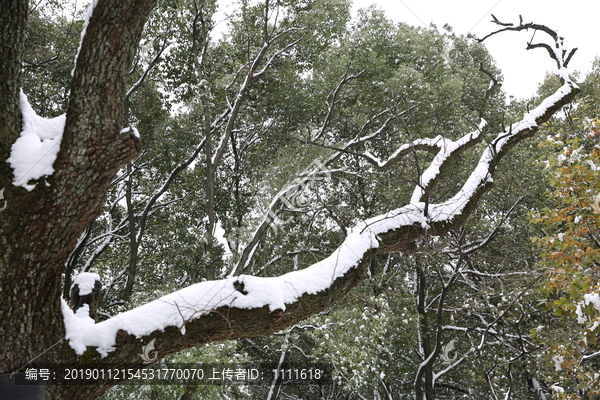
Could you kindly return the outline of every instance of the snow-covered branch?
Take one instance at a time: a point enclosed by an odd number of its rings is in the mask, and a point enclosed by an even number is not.
[[[302,40],[298,39],[290,43],[281,49],[275,52],[269,59],[261,69],[261,70],[255,72],[252,76],[253,80],[263,75],[271,66],[274,60],[282,55],[289,49],[293,47]],[[290,33],[294,30],[289,30]]]
[[[140,77],[132,86],[127,92],[125,96],[125,101],[128,101],[132,94],[140,88],[145,82],[149,74],[154,67],[158,62],[163,53],[167,46],[163,44],[155,56],[144,70]]]

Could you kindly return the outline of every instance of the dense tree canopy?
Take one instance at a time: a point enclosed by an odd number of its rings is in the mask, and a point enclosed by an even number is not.
[[[351,20],[348,1],[241,1],[225,22],[216,21],[217,1],[96,0],[86,12],[51,1],[34,4],[16,0],[0,2],[0,186],[3,190],[0,217],[0,374],[24,371],[29,363],[125,363],[143,369],[142,346],[153,346],[160,359],[179,362],[326,362],[334,365],[334,379],[326,385],[223,387],[146,387],[142,390],[105,381],[79,387],[46,386],[46,398],[256,398],[506,398],[544,397],[563,379],[567,390],[592,395],[593,365],[575,366],[579,360],[596,358],[596,309],[597,213],[595,208],[597,150],[594,146],[596,74],[589,75],[582,88],[591,97],[551,119],[580,92],[566,70],[572,54],[555,32],[538,23],[500,24],[500,31],[534,30],[547,38],[528,47],[544,47],[557,63],[557,74],[544,85],[530,108],[505,98],[500,71],[480,40],[435,27],[417,28],[392,22],[378,8],[365,9]],[[555,143],[569,139],[568,155],[550,162],[557,205],[547,196],[547,173],[532,163],[554,153],[529,139],[542,126]],[[551,314],[555,311],[584,325],[585,346],[568,342],[574,336],[543,336],[562,327]],[[551,371],[560,356],[570,375],[557,378]],[[546,247],[540,267],[531,238]],[[542,234],[529,215],[548,224]],[[580,201],[564,193],[580,190]]]

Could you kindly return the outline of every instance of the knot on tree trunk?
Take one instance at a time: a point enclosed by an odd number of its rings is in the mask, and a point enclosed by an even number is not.
[[[94,319],[96,319],[96,314],[100,300],[100,295],[102,286],[101,284],[99,275],[92,273],[80,273],[71,288],[70,297],[70,308],[76,313],[79,308],[86,304],[89,306],[89,316]]]
[[[141,154],[141,141],[139,135],[136,130],[128,127],[123,129],[116,138],[116,148],[117,152],[115,161],[117,165],[122,166],[135,159]]]

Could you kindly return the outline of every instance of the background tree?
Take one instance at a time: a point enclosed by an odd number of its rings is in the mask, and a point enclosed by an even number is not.
[[[553,388],[557,398],[593,398],[598,395],[597,360],[598,354],[598,262],[600,258],[600,244],[598,236],[600,198],[598,194],[599,184],[597,171],[600,153],[598,147],[598,106],[594,96],[598,88],[598,59],[581,85],[585,97],[577,103],[564,118],[553,123],[544,146],[550,154],[546,163],[547,175],[552,187],[547,194],[552,201],[551,205],[535,215],[543,236],[537,240],[542,252],[542,264],[546,278],[541,290],[547,301],[547,309],[556,314],[546,322],[549,330],[539,332],[538,340],[550,350],[545,361],[549,366],[546,381],[554,384]],[[560,325],[560,331],[553,328]]]

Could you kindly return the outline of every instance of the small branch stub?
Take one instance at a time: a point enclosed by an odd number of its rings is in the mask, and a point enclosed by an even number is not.
[[[101,289],[102,287],[99,275],[92,273],[80,273],[71,288],[69,308],[70,307],[75,314],[79,308],[86,304],[89,306],[89,316],[94,319],[95,319],[101,295]]]

